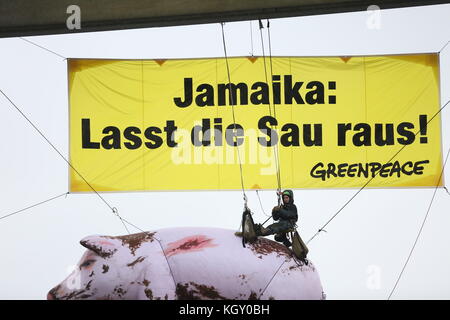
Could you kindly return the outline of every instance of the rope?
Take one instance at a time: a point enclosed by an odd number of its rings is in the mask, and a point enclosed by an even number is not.
[[[450,42],[449,40],[439,51],[440,54],[446,47],[447,47]]]
[[[279,148],[279,144],[277,143],[275,147],[275,152],[277,168],[278,191],[281,192],[281,172],[280,159]],[[269,55],[270,68],[271,78],[271,85],[273,88],[273,72],[272,55],[271,44],[270,27],[270,23],[268,19],[267,20],[267,31],[268,35]],[[276,105],[274,102],[273,106],[274,114],[274,118],[277,119],[276,110]],[[279,206],[281,201],[280,195],[278,195],[279,204]],[[275,129],[277,132],[277,125],[275,125]]]
[[[280,166],[278,154],[278,140],[275,146],[274,151],[276,166],[276,172],[277,184],[278,188],[277,191],[281,193],[281,185]],[[266,82],[267,86],[269,86],[268,75],[266,63],[266,58],[264,44],[263,35],[262,33],[263,25],[261,20],[259,20],[259,24],[261,41],[263,58],[264,70]],[[269,49],[270,57],[271,79],[271,87],[273,87],[273,77],[272,60],[270,40],[270,34],[269,36]],[[269,105],[268,103],[269,110],[269,114],[272,118],[272,112],[270,98],[269,99]],[[270,126],[272,131],[275,127],[275,131],[277,134],[277,126]],[[276,120],[275,105],[274,105],[274,117]],[[280,203],[280,196],[278,196],[278,200]],[[269,28],[269,21],[266,26]]]
[[[70,194],[67,192],[65,193],[64,193],[46,200],[40,202],[27,207],[17,211],[11,213],[0,217],[0,220],[4,219],[22,212],[40,205],[56,199],[68,194]]]
[[[444,164],[437,183],[435,188],[429,205],[427,211],[415,240],[404,265],[398,277],[394,286],[389,295],[388,299],[389,301],[394,292],[396,288],[410,259],[412,255],[418,241],[423,229],[427,219],[430,212],[431,207],[434,201],[436,193],[438,189],[444,170],[446,164],[450,153],[450,148],[449,148]]]
[[[264,68],[265,77],[266,81],[266,84],[269,85],[268,77],[267,72],[266,62],[265,51],[264,43],[262,31],[263,27],[261,20],[259,20],[260,38],[261,38],[262,52]],[[270,97],[269,100],[269,105],[268,103],[269,111],[269,115],[272,116],[271,106],[270,101]]]
[[[450,195],[450,193],[446,187],[445,185],[444,187],[443,187],[447,194]]]
[[[22,40],[31,44],[44,50],[49,52],[62,58],[65,60],[67,59],[67,58],[49,49],[35,43],[22,37],[18,37]]]
[[[177,287],[177,281],[176,281],[171,267],[168,259],[165,252],[160,240],[160,239],[159,239],[155,237],[152,238],[156,239],[161,248],[163,254],[165,259],[166,259],[167,265],[169,269],[172,279],[174,283],[174,288],[176,291]]]
[[[259,301],[260,298],[264,293],[279,271],[286,261],[286,258],[280,265],[277,270],[273,275],[261,293],[258,298]]]
[[[39,134],[43,138],[59,155],[72,169],[95,193],[109,208],[113,213],[119,217],[122,223],[125,227],[127,231],[128,231],[119,214],[117,209],[112,207],[92,186],[81,174],[64,156],[46,136],[42,132],[21,110],[0,88],[0,92],[10,103],[28,122]]]
[[[236,127],[236,120],[234,106],[234,102],[231,85],[231,79],[227,52],[226,48],[226,44],[224,30],[224,23],[221,23],[222,37],[224,52],[226,64],[227,73],[230,98],[230,102],[232,107],[233,129],[234,136],[236,139],[236,132],[237,128]],[[237,151],[239,163],[240,175],[241,186],[243,194],[243,196],[245,204],[245,208],[247,208],[247,197],[245,193],[244,183],[243,176],[243,172],[240,154],[239,146],[235,146],[237,147]]]
[[[161,240],[154,236],[150,233],[147,231],[145,231],[129,221],[125,219],[122,219],[124,222],[138,230],[148,236],[150,236],[157,241],[161,248],[163,254],[166,260],[167,264],[169,268],[170,273],[174,282],[175,287],[176,289],[176,283],[174,275],[171,268],[170,264],[166,255],[164,251],[163,247],[161,243]]]
[[[126,230],[128,234],[130,234],[129,230],[124,222],[123,218],[122,218],[118,212],[118,209],[115,207],[113,207],[112,210],[113,214],[115,214],[121,221],[121,222]]]
[[[259,194],[258,190],[257,189],[255,190],[258,198],[262,213],[267,217],[271,217],[271,215],[267,215],[264,210],[263,207]]]
[[[281,268],[288,260],[285,259],[280,265],[267,284],[259,296],[258,300],[262,296],[268,287],[280,270]],[[302,266],[307,263],[298,259],[295,254],[291,251],[291,256],[297,266]],[[307,261],[306,259],[305,257],[305,261]],[[291,239],[292,241],[292,236]],[[289,248],[288,250],[290,251]]]
[[[324,229],[342,210],[361,192],[374,178],[378,176],[379,171],[365,183],[347,202],[325,223],[322,228],[321,228],[314,234],[312,238],[307,241],[307,244],[313,240],[320,232],[324,231]],[[450,103],[450,100],[449,100],[427,121],[426,126],[440,113],[441,113],[444,108]],[[391,159],[386,162],[390,162],[408,145],[403,145],[394,155],[394,156],[390,158]],[[415,133],[415,137],[420,133],[420,129]]]

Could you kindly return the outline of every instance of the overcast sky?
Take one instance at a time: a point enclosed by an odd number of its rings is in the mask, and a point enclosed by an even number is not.
[[[372,189],[361,192],[318,237],[311,241],[309,258],[316,264],[328,299],[387,299],[417,234],[434,192],[433,188],[410,189]],[[122,224],[95,194],[71,194],[0,221],[0,248],[2,255],[0,266],[0,299],[44,299],[48,291],[66,277],[71,266],[77,263],[85,249],[79,245],[79,239],[92,234],[117,235],[127,234]],[[368,28],[367,21],[369,15],[365,12],[271,20],[272,55],[284,56],[361,55],[437,52],[450,40],[450,5],[433,6],[381,11],[379,28]],[[17,38],[0,39],[0,87],[44,133],[64,155],[68,154],[68,126],[67,69],[66,60]],[[0,172],[1,216],[64,193],[68,191],[68,166],[6,100],[0,96]],[[223,56],[220,24],[34,37],[26,38],[65,57],[86,58],[182,58]],[[118,208],[122,216],[145,230],[183,226],[208,226],[235,229],[239,226],[243,204],[241,192],[206,192],[152,192],[110,193],[102,195],[110,204]],[[417,247],[393,297],[397,299],[450,299],[450,231],[450,196],[442,187],[438,191]],[[295,198],[300,214],[300,233],[306,241],[358,190],[295,190]],[[246,56],[252,53],[250,28],[253,27],[253,55],[262,55],[257,21],[226,23],[225,28],[229,56]],[[450,44],[440,54],[441,78],[441,99],[443,103],[450,99]],[[450,147],[450,111],[448,107],[442,114],[443,149],[444,157]],[[256,212],[255,220],[261,222],[265,220],[254,191],[248,191],[250,207]],[[266,214],[276,204],[276,198],[273,191],[260,192]],[[448,165],[444,173],[448,180],[450,169]]]

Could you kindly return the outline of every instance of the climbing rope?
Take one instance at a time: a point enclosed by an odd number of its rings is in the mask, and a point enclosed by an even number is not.
[[[93,191],[109,208],[112,212],[114,214],[121,220],[121,222],[129,234],[128,229],[125,224],[123,220],[119,214],[117,209],[112,207],[93,187],[84,177],[67,159],[56,147],[43,133],[22,111],[0,88],[0,93],[4,96],[15,109],[18,113],[19,112],[22,116],[54,150],[68,165]]]
[[[274,148],[274,153],[276,169],[277,187],[277,193],[278,205],[282,204],[281,203],[281,198],[280,194],[281,190],[281,182],[280,165],[278,141],[277,141]],[[267,68],[264,40],[262,29],[264,28],[261,20],[259,20],[260,37],[261,41],[264,70],[265,78],[267,86],[269,87],[268,73]],[[273,88],[273,77],[272,54],[270,36],[270,24],[268,19],[267,21],[267,25],[269,44],[269,52],[270,74],[270,88]],[[268,109],[270,117],[272,117],[272,105],[269,97]],[[277,124],[276,126],[271,125],[271,134],[274,131],[277,136],[278,134]],[[278,122],[276,115],[276,107],[274,102],[273,107],[273,116]],[[268,135],[271,137],[272,135]]]
[[[450,193],[445,185],[444,187],[443,187],[447,194],[450,195]]]
[[[430,212],[430,210],[434,201],[436,193],[441,182],[441,181],[444,171],[450,152],[450,147],[449,149],[444,163],[437,183],[435,188],[429,205],[425,216],[423,220],[420,228],[408,256],[396,281],[394,286],[391,291],[389,295],[388,300],[391,298],[405,270],[407,265],[409,262],[415,248],[418,242],[419,238],[421,234]]]
[[[227,72],[230,102],[232,108],[233,128],[233,134],[236,142],[237,135],[236,134],[237,129],[235,111],[234,107],[235,105],[232,92],[231,82],[231,78],[229,65],[226,45],[224,29],[224,23],[221,23],[222,38],[226,67]],[[243,173],[242,164],[239,147],[236,144],[238,157],[240,173],[240,179],[243,196],[244,202],[244,209],[248,209],[247,203],[248,199],[245,192]]]
[[[61,197],[63,196],[67,196],[68,192],[66,192],[64,193],[46,200],[40,202],[27,207],[11,213],[5,215],[0,217],[0,220],[4,219],[22,212],[40,205],[51,201]]]
[[[272,52],[271,45],[270,26],[270,22],[268,18],[267,21],[267,28],[268,40],[269,54],[270,72],[271,86],[273,89],[273,73]],[[275,153],[277,168],[278,193],[282,193],[281,192],[281,168],[280,161],[279,144],[277,143],[275,147]],[[274,118],[277,119],[276,109],[276,105],[275,103],[273,104]],[[281,202],[281,198],[280,194],[278,194],[278,203],[280,206]],[[278,129],[276,124],[275,127],[275,131],[278,132]],[[269,102],[270,104],[270,99]]]
[[[62,60],[66,60],[67,58],[43,46],[29,40],[22,37],[20,37],[18,38],[28,43],[37,47],[53,54],[62,58],[64,59]]]
[[[260,207],[262,212],[265,216],[270,218],[271,216],[272,215],[267,215],[264,210],[263,207],[262,202],[260,198],[258,190],[257,189],[255,190],[259,201]]]
[[[363,190],[373,179],[377,177],[380,171],[377,171],[353,196],[346,202],[344,204],[322,227],[307,241],[308,245],[317,235],[323,231],[325,231],[324,229],[332,220],[336,218],[339,213]],[[427,121],[426,126],[439,114],[443,111],[443,109],[450,103],[450,99]],[[387,162],[388,163],[392,161],[398,154],[404,150],[407,145],[403,145]],[[420,132],[420,130],[418,130],[415,134],[415,138]]]

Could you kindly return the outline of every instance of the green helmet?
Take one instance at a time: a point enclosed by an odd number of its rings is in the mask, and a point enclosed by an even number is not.
[[[286,190],[285,189],[282,193],[282,196],[286,195],[289,196],[289,202],[291,205],[294,201],[293,196],[293,191],[289,189]]]

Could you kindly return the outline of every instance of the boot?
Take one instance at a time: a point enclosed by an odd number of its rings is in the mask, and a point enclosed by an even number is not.
[[[276,234],[274,238],[274,240],[278,242],[282,242],[285,246],[289,248],[292,244],[290,240],[287,237],[285,233],[280,233],[282,234]]]
[[[261,235],[264,236],[272,235],[273,233],[271,229],[269,228],[267,228],[261,227]]]
[[[270,228],[265,228],[260,224],[255,224],[255,232],[257,236],[267,236],[272,234],[272,232]]]

